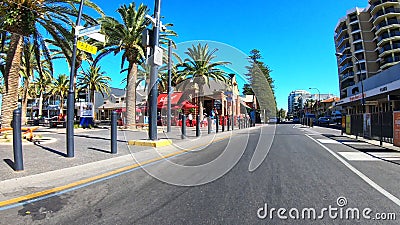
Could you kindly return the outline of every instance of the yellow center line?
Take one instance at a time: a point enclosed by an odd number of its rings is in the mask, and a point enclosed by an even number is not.
[[[25,195],[0,202],[0,207],[21,202],[51,194],[81,185],[97,180],[114,175],[120,173],[148,164],[178,155],[187,152],[193,151],[193,150],[207,145],[207,144],[217,142],[228,138],[234,135],[231,135],[223,137],[214,140],[206,144],[202,144],[185,149],[184,149],[168,154],[155,158],[139,163],[128,166],[123,167],[112,171],[95,176],[88,178],[84,179],[61,186]]]

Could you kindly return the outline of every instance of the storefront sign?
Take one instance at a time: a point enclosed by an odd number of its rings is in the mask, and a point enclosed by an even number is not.
[[[400,147],[400,111],[397,111],[393,112],[393,145],[396,146]]]

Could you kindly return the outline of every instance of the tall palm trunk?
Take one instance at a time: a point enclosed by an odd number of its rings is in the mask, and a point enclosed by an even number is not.
[[[126,126],[131,126],[132,124],[136,124],[136,89],[137,71],[138,73],[137,64],[135,63],[129,62],[129,71],[127,79],[126,101],[126,114],[127,118],[126,122]]]
[[[39,106],[39,111],[38,115],[40,118],[43,114],[43,91],[40,92],[39,100],[39,104],[38,108]]]
[[[96,115],[95,100],[95,92],[94,90],[90,90],[90,101],[93,105],[92,104],[93,110],[93,119],[96,119]]]
[[[204,111],[203,100],[204,102],[204,86],[205,85],[201,84],[199,86],[199,109],[200,121],[204,120],[203,119]]]
[[[18,96],[19,78],[19,74],[21,62],[21,58],[23,47],[23,36],[16,34],[12,34],[11,38],[10,49],[7,56],[6,71],[4,75],[4,85],[2,105],[1,111],[2,117],[2,127],[11,127],[12,118],[13,116],[13,112],[18,106]]]

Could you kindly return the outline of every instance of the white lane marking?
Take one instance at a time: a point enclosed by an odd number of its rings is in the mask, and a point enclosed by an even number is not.
[[[318,141],[325,144],[341,144],[341,143],[335,140],[329,139],[317,139],[317,141]]]
[[[326,150],[336,158],[348,168],[362,179],[368,184],[386,197],[397,205],[400,206],[400,199],[399,199],[384,189],[365,175],[350,164],[338,155],[333,151],[316,140],[310,136],[306,135],[309,138]]]
[[[362,152],[337,152],[346,159],[350,161],[380,161],[380,159],[373,157],[370,155],[366,154]]]

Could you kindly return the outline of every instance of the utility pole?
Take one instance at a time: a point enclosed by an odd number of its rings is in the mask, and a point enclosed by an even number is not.
[[[171,40],[169,40],[168,45],[168,79],[167,96],[168,94],[167,103],[167,131],[168,133],[171,132],[171,96],[172,92],[171,83],[171,76],[172,70],[171,72],[172,62],[172,46]]]
[[[152,58],[151,62],[150,83],[151,90],[149,96],[149,139],[154,141],[158,139],[157,136],[157,108],[158,86],[158,66],[155,62],[156,58],[157,50],[159,47],[159,39],[160,17],[160,8],[161,0],[155,0],[154,16],[155,22],[153,25],[153,39]]]
[[[67,157],[71,158],[74,157],[74,109],[75,103],[74,94],[74,83],[75,73],[74,75],[75,69],[76,55],[77,49],[78,33],[76,29],[80,26],[80,22],[82,15],[83,6],[84,0],[81,0],[77,19],[75,29],[74,41],[73,46],[72,63],[71,67],[69,83],[69,87],[67,99],[67,125],[66,129],[67,153]]]

